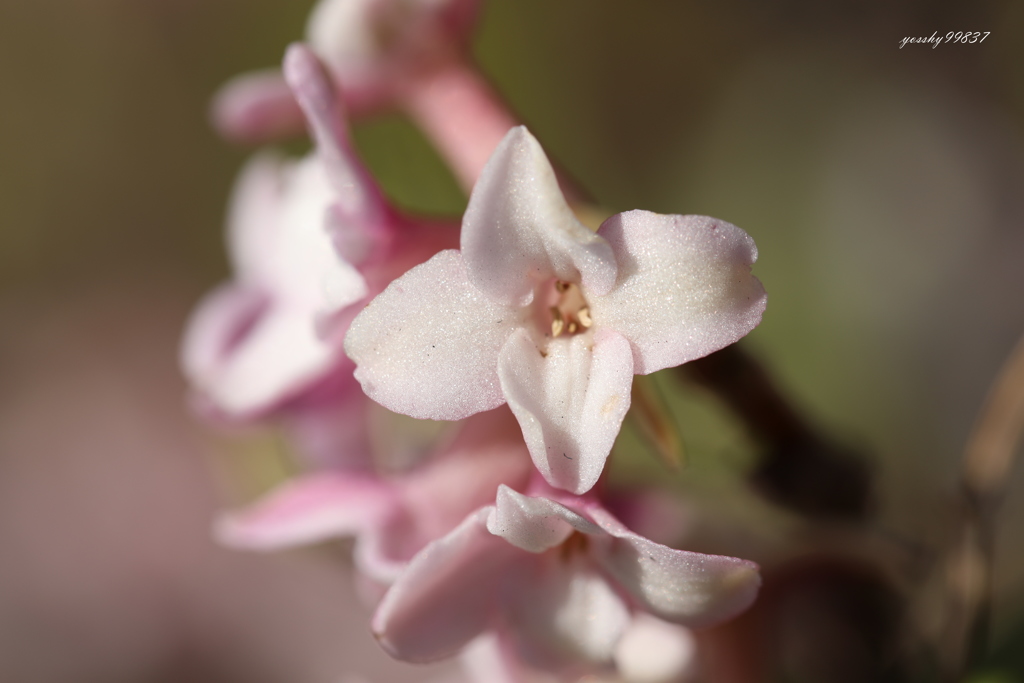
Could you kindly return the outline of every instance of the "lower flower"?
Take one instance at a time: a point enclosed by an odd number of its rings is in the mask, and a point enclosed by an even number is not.
[[[577,667],[612,667],[616,649],[637,613],[647,612],[663,620],[689,627],[709,626],[737,615],[754,601],[761,581],[756,564],[741,559],[670,549],[629,531],[595,501],[573,496],[529,497],[501,485],[495,505],[478,509],[448,534],[420,551],[386,594],[373,619],[373,631],[384,648],[398,659],[425,663],[457,654],[469,642],[485,632],[496,632],[511,643],[520,657],[530,665],[567,674]]]

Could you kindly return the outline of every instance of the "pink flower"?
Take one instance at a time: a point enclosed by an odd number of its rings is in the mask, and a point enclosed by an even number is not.
[[[182,352],[184,370],[201,397],[218,413],[234,418],[256,418],[313,397],[332,400],[359,392],[351,378],[352,366],[342,351],[341,340],[360,303],[380,290],[395,277],[454,241],[454,227],[409,219],[391,209],[351,149],[337,96],[314,55],[297,45],[286,56],[285,74],[307,117],[317,143],[316,151],[297,163],[262,154],[247,166],[236,187],[229,220],[228,246],[235,273],[234,280],[216,290],[201,303],[188,326]],[[352,411],[353,420],[360,420],[359,411]]]
[[[573,497],[554,499],[524,496],[502,485],[495,506],[484,507],[467,517],[455,530],[420,551],[381,601],[372,623],[374,632],[386,650],[399,659],[423,663],[451,656],[484,631],[495,631],[514,644],[519,655],[531,666],[554,671],[571,671],[578,661],[584,666],[609,665],[620,641],[632,622],[634,610],[648,612],[664,620],[690,627],[707,626],[729,618],[746,609],[755,598],[760,582],[757,565],[749,561],[671,549],[632,533],[596,503]]]
[[[536,466],[551,485],[580,494],[597,482],[629,405],[632,377],[693,360],[738,340],[759,323],[766,303],[765,291],[749,271],[757,250],[749,235],[729,223],[708,217],[663,215],[637,210],[610,217],[595,234],[579,223],[563,198],[543,149],[523,127],[510,131],[487,164],[473,192],[462,224],[461,251],[445,251],[396,280],[353,321],[345,342],[346,351],[357,364],[356,375],[368,396],[392,410],[420,418],[454,420],[507,403],[518,418]]]
[[[394,96],[397,89],[419,73],[429,71],[461,52],[476,19],[479,0],[321,0],[311,14],[307,28],[308,41],[337,77],[350,106],[373,105]]]
[[[311,47],[327,65],[341,90],[348,108],[359,114],[388,104],[400,96],[404,88],[422,74],[432,72],[460,57],[470,32],[475,23],[479,0],[322,0],[314,8],[307,23],[306,37]],[[213,122],[226,137],[243,141],[263,141],[301,130],[302,117],[285,81],[277,71],[262,71],[244,74],[229,81],[216,96],[213,107]]]
[[[477,415],[462,424],[455,439],[426,462],[402,474],[387,477],[343,470],[307,475],[282,486],[251,507],[223,516],[214,529],[219,540],[230,547],[258,550],[274,550],[338,537],[355,536],[355,564],[372,580],[388,586],[422,547],[456,527],[470,512],[492,500],[499,484],[522,488],[533,470],[513,416],[503,409]]]

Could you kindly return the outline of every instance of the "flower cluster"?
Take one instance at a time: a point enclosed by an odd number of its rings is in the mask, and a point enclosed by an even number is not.
[[[756,564],[665,547],[628,530],[607,508],[599,481],[630,404],[633,376],[676,366],[734,343],[760,322],[766,294],[750,271],[757,251],[748,234],[721,219],[632,211],[611,216],[595,232],[580,222],[539,142],[499,104],[467,61],[463,45],[477,7],[471,0],[323,0],[311,16],[308,46],[289,47],[281,73],[247,76],[228,85],[215,104],[218,124],[235,138],[264,140],[290,132],[304,119],[316,145],[299,161],[262,153],[246,166],[237,185],[229,219],[228,244],[235,275],[199,304],[183,343],[183,363],[201,412],[217,421],[274,421],[284,427],[309,470],[249,508],[227,514],[215,524],[219,540],[237,548],[274,549],[341,536],[354,537],[354,563],[379,601],[371,626],[382,646],[398,659],[424,663],[466,652],[483,680],[523,680],[539,671],[555,676],[620,675],[668,661],[665,681],[683,674],[690,629],[729,619],[753,603],[760,581]],[[347,133],[346,110],[363,115],[385,105],[404,106],[473,190],[460,225],[406,215],[390,205],[354,151]],[[382,467],[367,432],[368,401],[414,418],[457,421],[456,428],[405,468]],[[643,653],[648,638],[672,646]]]

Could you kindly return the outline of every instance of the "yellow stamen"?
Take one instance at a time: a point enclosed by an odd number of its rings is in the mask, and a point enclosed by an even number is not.
[[[561,311],[556,307],[551,307],[550,311],[552,315],[552,336],[557,338],[563,331],[565,327],[565,323]]]
[[[587,329],[591,327],[593,323],[589,313],[589,307],[583,307],[576,312],[576,317],[580,325],[585,329]]]

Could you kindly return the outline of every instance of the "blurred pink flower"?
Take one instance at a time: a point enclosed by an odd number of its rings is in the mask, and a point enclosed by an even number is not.
[[[510,131],[487,164],[473,192],[462,224],[461,251],[445,251],[396,280],[353,321],[344,345],[357,366],[355,374],[368,396],[392,410],[419,418],[454,420],[507,403],[518,418],[536,466],[551,485],[580,494],[596,484],[630,403],[632,376],[675,366],[735,342],[759,323],[766,301],[765,290],[749,270],[758,253],[750,236],[729,223],[708,217],[661,215],[638,210],[608,218],[595,235],[576,219],[560,191],[551,166],[538,142],[522,126]]]
[[[200,304],[187,329],[182,352],[184,370],[210,411],[233,419],[250,419],[281,412],[302,413],[301,429],[323,449],[340,448],[356,434],[363,424],[362,395],[351,374],[353,366],[342,351],[341,339],[360,302],[382,290],[392,279],[456,240],[454,225],[410,219],[391,208],[352,150],[336,94],[315,56],[305,47],[294,46],[286,56],[285,75],[306,115],[317,144],[315,152],[296,163],[263,154],[250,163],[237,184],[229,220],[229,248],[236,279],[214,291]]]
[[[340,88],[347,107],[358,114],[389,104],[400,98],[411,82],[459,60],[476,19],[479,0],[322,0],[313,9],[307,24],[306,38],[312,48],[325,63]],[[302,125],[302,116],[284,78],[275,69],[243,74],[229,81],[216,96],[213,107],[214,124],[227,138],[256,142],[298,132]]]
[[[652,542],[628,530],[596,502],[576,497],[528,497],[502,485],[495,504],[474,512],[448,535],[423,549],[389,590],[377,610],[371,625],[381,644],[393,657],[424,663],[453,655],[483,632],[494,631],[513,645],[518,656],[531,667],[566,673],[580,671],[579,667],[610,666],[635,609],[687,627],[707,626],[739,614],[753,602],[761,582],[756,564],[744,560],[672,549]]]
[[[232,547],[260,550],[272,550],[343,536],[356,537],[355,558],[358,568],[374,582],[389,586],[413,556],[428,543],[448,533],[472,511],[493,500],[499,484],[523,489],[533,468],[513,416],[504,408],[472,417],[460,426],[457,437],[429,460],[404,473],[391,476],[376,476],[361,472],[331,471],[305,476],[282,486],[251,507],[222,517],[216,524],[216,535],[221,542]]]

